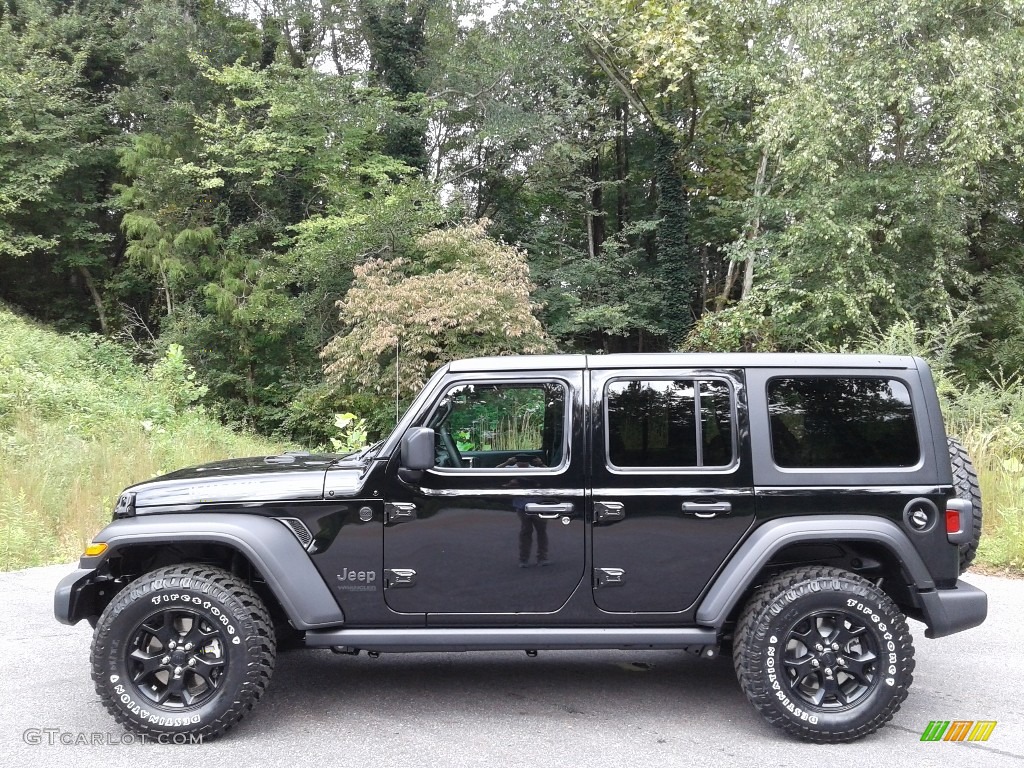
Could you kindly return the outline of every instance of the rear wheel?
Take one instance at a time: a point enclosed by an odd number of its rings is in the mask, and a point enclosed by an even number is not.
[[[973,510],[972,529],[972,536],[970,541],[960,545],[959,558],[960,563],[959,568],[961,575],[969,568],[976,555],[982,531],[982,501],[978,476],[971,460],[965,448],[956,438],[948,437],[947,439],[955,492],[959,498],[971,501]]]
[[[157,570],[138,578],[116,596],[98,619],[92,647],[93,680],[102,702],[117,721],[132,731],[174,741],[194,737],[216,737],[242,718],[260,698],[272,675],[276,646],[274,632],[265,605],[248,585],[222,569],[196,565],[178,565]]]
[[[736,630],[733,657],[739,683],[750,701],[767,721],[800,738],[818,742],[850,742],[875,731],[891,718],[907,695],[914,666],[912,641],[905,619],[891,599],[867,580],[842,569],[813,566],[795,569],[772,578],[756,591],[742,611]]]

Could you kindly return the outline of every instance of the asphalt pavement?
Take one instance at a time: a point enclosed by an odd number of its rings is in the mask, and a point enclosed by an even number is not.
[[[680,652],[543,652],[535,659],[518,652],[394,655],[346,657],[315,649],[281,653],[269,691],[253,712],[221,739],[197,745],[142,743],[113,722],[97,699],[89,676],[89,625],[63,626],[52,618],[53,586],[73,565],[0,573],[0,661],[0,766],[68,765],[76,768],[157,765],[408,768],[490,767],[657,768],[661,766],[850,766],[1024,766],[1024,581],[971,574],[967,579],[990,594],[989,619],[982,627],[941,640],[924,639],[923,626],[912,622],[917,662],[911,694],[894,720],[874,735],[850,745],[812,745],[795,741],[764,723],[740,692],[729,658],[705,661]],[[998,723],[987,742],[920,742],[921,733],[931,720],[994,720]]]

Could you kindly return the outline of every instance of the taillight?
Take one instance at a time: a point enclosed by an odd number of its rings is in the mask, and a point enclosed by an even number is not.
[[[946,501],[945,523],[948,541],[959,546],[971,542],[972,530],[971,522],[973,514],[973,506],[971,501],[958,498],[951,498]]]
[[[961,530],[960,520],[961,516],[960,511],[953,509],[946,509],[946,528],[947,534],[958,534]]]

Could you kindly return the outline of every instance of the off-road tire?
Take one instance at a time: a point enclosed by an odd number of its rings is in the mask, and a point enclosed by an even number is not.
[[[102,613],[96,625],[91,654],[93,680],[100,699],[112,716],[128,730],[168,743],[217,737],[239,721],[261,697],[271,679],[276,653],[275,635],[267,608],[250,586],[223,569],[202,565],[178,565],[155,570],[138,578],[116,596]]]
[[[971,460],[964,446],[955,437],[947,437],[955,493],[958,498],[971,501],[973,512],[971,541],[959,545],[959,570],[961,574],[967,570],[975,558],[982,533],[982,501],[978,476]]]
[[[807,566],[780,573],[758,588],[742,610],[736,629],[733,659],[740,686],[752,704],[768,722],[801,739],[817,742],[851,742],[873,732],[890,720],[908,694],[914,667],[912,639],[904,616],[885,593],[860,576],[836,567]],[[817,704],[813,703],[820,690],[822,698]],[[873,652],[876,660],[863,662]],[[830,625],[837,634],[826,632]],[[813,649],[821,644],[823,653]],[[832,642],[840,647],[832,651]]]

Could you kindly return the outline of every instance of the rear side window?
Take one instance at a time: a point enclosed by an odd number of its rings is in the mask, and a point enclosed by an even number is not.
[[[715,380],[680,379],[611,381],[606,388],[607,414],[607,454],[610,465],[621,468],[688,468],[729,466],[733,460],[733,415],[731,390],[727,382]]]
[[[901,468],[915,466],[921,457],[909,391],[899,380],[871,377],[794,377],[773,379],[767,384],[772,448],[775,463],[782,468]]]

